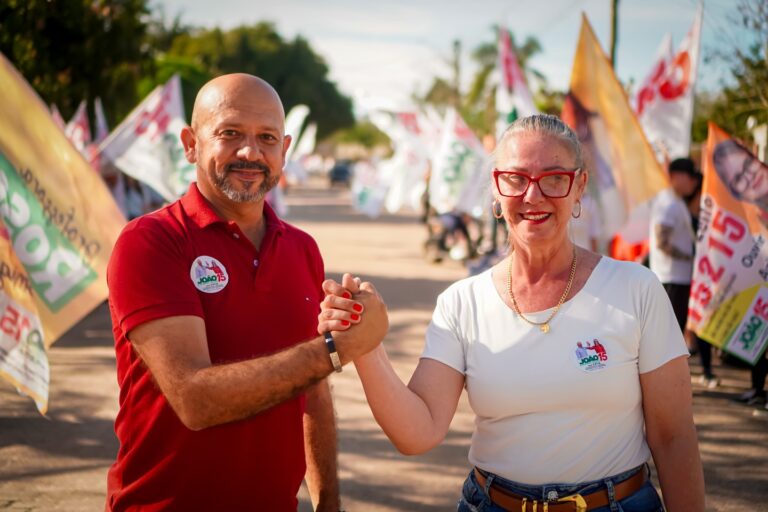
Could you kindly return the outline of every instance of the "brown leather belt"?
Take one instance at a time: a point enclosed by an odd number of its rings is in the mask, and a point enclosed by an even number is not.
[[[507,490],[497,486],[492,483],[489,491],[489,497],[494,504],[508,511],[519,512],[585,512],[609,505],[609,497],[606,489],[601,489],[586,495],[575,494],[570,496],[563,497],[553,501],[541,501],[533,500],[516,495]],[[618,501],[629,496],[638,491],[647,480],[645,468],[643,468],[629,478],[614,485],[614,492],[615,500]],[[487,478],[475,467],[474,473],[479,485],[485,489]]]

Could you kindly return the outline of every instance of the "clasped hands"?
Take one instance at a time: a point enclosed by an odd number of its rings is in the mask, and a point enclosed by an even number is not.
[[[336,348],[343,364],[352,361],[376,348],[382,341],[388,330],[388,317],[385,303],[373,285],[345,273],[340,283],[330,279],[323,282],[322,287],[326,295],[321,304],[321,311],[318,317],[318,333],[331,332],[335,340]]]

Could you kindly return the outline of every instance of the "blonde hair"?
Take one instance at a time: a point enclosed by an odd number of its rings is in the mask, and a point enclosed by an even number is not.
[[[538,133],[556,137],[569,146],[576,161],[576,166],[585,171],[582,148],[581,144],[577,136],[569,126],[564,123],[561,119],[555,116],[546,114],[535,114],[530,116],[518,119],[511,123],[505,130],[501,136],[494,153],[494,161],[498,164],[499,149],[503,147],[510,138],[520,134]]]

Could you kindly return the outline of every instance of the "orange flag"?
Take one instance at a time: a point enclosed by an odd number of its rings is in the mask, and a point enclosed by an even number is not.
[[[689,307],[689,327],[705,340],[752,364],[761,357],[768,344],[768,235],[768,166],[755,157],[749,150],[714,124],[710,122],[708,139],[703,159],[703,177],[700,222],[696,243],[696,255]]]
[[[603,240],[609,239],[621,229],[627,230],[625,237],[636,243],[648,237],[649,217],[641,212],[643,205],[668,185],[667,175],[657,161],[633,112],[623,87],[618,80],[587,19],[584,15],[570,81],[570,88],[561,116],[577,133],[585,149],[586,166],[590,176],[589,192],[600,206]],[[634,225],[628,227],[628,220]]]
[[[0,233],[0,288],[6,292],[0,298],[0,374],[34,398],[43,412],[47,403],[47,359],[43,350],[107,297],[105,271],[112,247],[125,221],[106,186],[53,120],[47,108],[13,66],[0,53],[0,90],[4,91],[0,105],[0,216],[4,227]]]

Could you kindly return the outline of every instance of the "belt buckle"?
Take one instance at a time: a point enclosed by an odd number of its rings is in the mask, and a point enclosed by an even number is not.
[[[576,507],[576,512],[587,512],[587,504],[585,500],[579,493],[557,499],[557,503],[564,502],[573,502]]]

